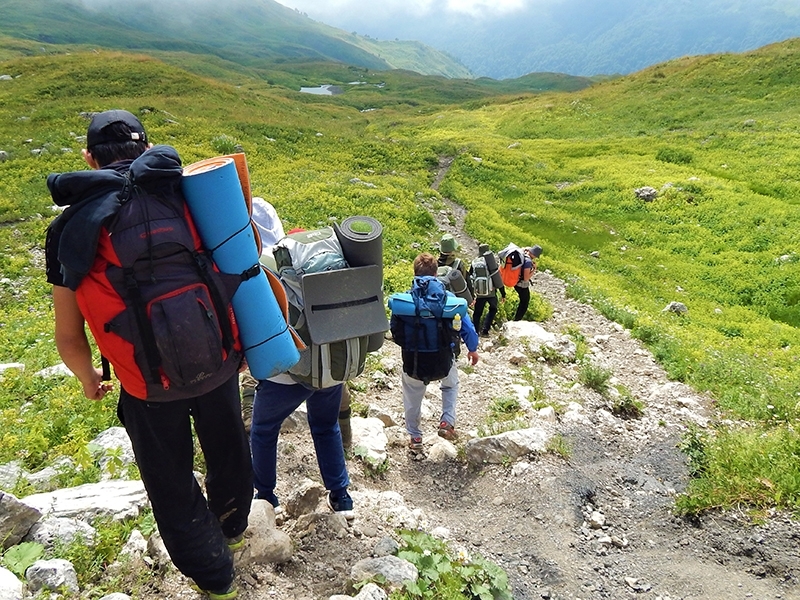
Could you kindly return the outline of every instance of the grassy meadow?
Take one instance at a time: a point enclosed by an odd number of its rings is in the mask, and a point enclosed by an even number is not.
[[[724,418],[710,429],[688,432],[684,443],[695,477],[678,509],[691,512],[733,505],[800,510],[800,329],[800,258],[796,225],[800,219],[800,114],[796,90],[800,81],[800,41],[791,41],[744,55],[685,58],[570,93],[529,94],[399,72],[352,71],[353,79],[386,85],[351,86],[335,98],[301,95],[281,85],[303,79],[325,84],[326,70],[347,68],[294,64],[270,75],[188,55],[162,53],[155,57],[103,51],[34,55],[0,39],[0,79],[0,149],[9,155],[0,165],[0,363],[22,362],[26,368],[5,370],[0,389],[0,464],[17,459],[32,471],[65,454],[81,459],[69,482],[92,477],[84,443],[116,421],[112,404],[85,401],[75,380],[35,378],[36,371],[60,362],[53,343],[51,301],[44,281],[42,247],[45,228],[54,215],[45,185],[46,174],[84,168],[79,154],[88,121],[81,113],[123,107],[140,115],[154,143],[174,144],[186,163],[241,148],[247,153],[254,193],[273,202],[287,227],[312,227],[355,214],[371,215],[383,222],[387,293],[408,287],[411,260],[421,248],[433,248],[440,235],[421,200],[436,206],[443,195],[468,208],[467,232],[498,249],[509,241],[544,246],[541,266],[568,280],[570,294],[591,303],[648,345],[672,377],[711,394]],[[441,155],[456,157],[438,192],[429,189]],[[671,300],[685,303],[689,313],[679,315],[661,311]],[[638,198],[633,191],[648,185],[659,192],[651,203]]]

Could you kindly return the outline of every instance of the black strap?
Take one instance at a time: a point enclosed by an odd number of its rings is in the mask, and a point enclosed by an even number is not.
[[[203,280],[208,290],[216,312],[219,317],[219,321],[222,332],[223,347],[228,354],[234,346],[234,338],[228,313],[228,305],[224,302],[219,290],[208,270],[209,263],[200,252],[195,251],[193,255],[198,272]]]
[[[102,370],[101,381],[110,381],[111,379],[110,363],[106,357],[101,355],[101,366]]]
[[[148,367],[152,382],[158,385],[162,385],[161,374],[161,358],[156,343],[155,337],[150,320],[147,315],[146,308],[132,267],[123,268],[128,298],[132,305],[138,328],[141,334]]]
[[[240,274],[242,282],[247,281],[257,276],[261,273],[261,267],[259,263],[257,263],[252,266]]]
[[[324,304],[312,304],[310,307],[311,312],[319,311],[332,310],[342,308],[346,308],[359,306],[374,303],[380,301],[377,295],[361,299]]]

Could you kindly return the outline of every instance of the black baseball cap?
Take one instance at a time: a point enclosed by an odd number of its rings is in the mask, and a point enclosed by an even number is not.
[[[99,144],[114,142],[139,141],[147,143],[147,136],[143,126],[137,117],[125,110],[110,110],[95,114],[87,130],[87,148],[91,148]],[[115,123],[124,123],[130,129],[130,133],[123,135],[108,126]]]

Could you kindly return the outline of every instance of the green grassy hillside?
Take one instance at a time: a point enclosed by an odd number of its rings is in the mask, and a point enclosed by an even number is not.
[[[468,227],[473,235],[498,247],[511,239],[545,247],[545,265],[572,281],[573,293],[592,302],[647,343],[673,376],[713,395],[728,418],[747,420],[748,428],[722,428],[697,436],[706,454],[697,468],[709,476],[695,481],[694,495],[681,500],[687,508],[749,501],[799,506],[800,486],[797,469],[800,444],[796,428],[800,414],[798,364],[800,357],[800,257],[798,251],[800,123],[795,87],[800,83],[800,43],[796,40],[747,54],[689,58],[675,61],[571,95],[546,95],[415,119],[381,130],[392,137],[463,150],[440,190],[469,208]],[[661,311],[671,300],[685,303],[690,311],[683,317]],[[647,185],[659,191],[655,202],[640,201],[633,191]]]
[[[438,230],[418,199],[440,197],[429,187],[441,154],[456,158],[439,191],[468,208],[469,233],[497,248],[509,241],[544,246],[542,265],[568,280],[571,293],[592,303],[647,344],[674,377],[710,393],[731,422],[688,434],[686,443],[697,479],[679,505],[686,510],[739,504],[800,508],[800,377],[800,255],[797,250],[799,138],[796,90],[800,77],[800,43],[791,41],[747,54],[682,59],[568,94],[493,96],[478,82],[455,82],[390,71],[378,87],[371,71],[336,67],[336,74],[370,82],[333,97],[304,96],[278,84],[325,76],[326,64],[272,71],[273,84],[260,71],[210,60],[204,74],[191,54],[164,54],[172,61],[185,61],[185,70],[150,56],[103,52],[18,56],[0,61],[0,101],[0,149],[8,155],[0,164],[0,307],[0,363],[23,362],[26,371],[8,371],[0,382],[0,430],[0,463],[17,458],[33,469],[64,453],[75,456],[96,431],[114,423],[113,409],[82,400],[76,383],[33,378],[34,371],[59,362],[52,340],[52,311],[41,269],[43,231],[53,215],[44,184],[47,173],[83,168],[80,156],[87,112],[119,107],[139,113],[154,142],[174,144],[187,163],[242,146],[247,153],[255,193],[272,200],[288,226],[311,227],[354,214],[373,215],[385,225],[386,290],[390,292],[407,287],[410,259],[437,238]],[[652,203],[639,199],[633,191],[648,185],[659,191]],[[670,300],[686,303],[687,315],[661,312]],[[21,398],[31,410],[18,411]]]

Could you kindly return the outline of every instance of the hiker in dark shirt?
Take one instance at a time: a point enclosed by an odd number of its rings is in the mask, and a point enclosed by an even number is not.
[[[529,306],[530,300],[530,291],[531,281],[536,271],[537,265],[537,261],[542,252],[542,248],[537,245],[530,247],[522,248],[523,263],[521,271],[523,274],[513,289],[518,293],[519,303],[513,321],[519,321],[523,319]]]
[[[499,292],[503,302],[506,300],[506,293],[504,285],[496,289],[493,285],[489,295],[479,295],[475,289],[475,301],[473,311],[472,320],[482,337],[488,336],[490,330],[498,311],[499,307],[497,292]],[[472,281],[474,276],[472,264],[469,273],[469,280]],[[483,311],[488,305],[488,310],[485,319],[482,320]]]
[[[470,298],[474,298],[474,292],[471,281],[468,275],[468,269],[463,260],[456,256],[456,251],[459,247],[457,240],[450,234],[444,234],[439,242],[440,253],[437,260],[437,266],[441,267],[446,266],[458,269],[466,283]]]
[[[134,396],[121,385],[117,413],[128,433],[158,528],[174,564],[183,574],[193,579],[199,590],[212,600],[225,600],[236,597],[232,550],[242,545],[252,499],[252,471],[248,443],[241,420],[236,369],[218,387],[196,397],[170,399],[167,391],[163,401],[147,401]],[[96,114],[89,125],[84,160],[94,170],[50,176],[47,184],[59,205],[71,205],[49,226],[46,241],[47,279],[53,286],[56,346],[65,364],[78,378],[88,399],[102,400],[114,387],[102,379],[102,370],[94,367],[85,324],[93,302],[104,303],[105,299],[87,298],[79,305],[80,286],[89,277],[105,271],[97,252],[97,239],[108,235],[105,226],[119,208],[119,198],[133,162],[151,148],[141,122],[128,111],[114,110]],[[205,456],[207,501],[194,477],[192,421]],[[153,149],[151,176],[157,176],[165,159],[178,157],[172,148],[161,146]],[[74,270],[77,256],[82,255],[86,274]],[[113,364],[118,373],[120,364]]]

